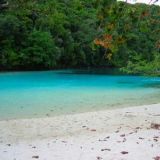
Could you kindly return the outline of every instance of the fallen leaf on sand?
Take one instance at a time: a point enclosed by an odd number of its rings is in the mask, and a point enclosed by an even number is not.
[[[160,156],[158,156],[156,157],[152,158],[155,160],[160,160]]]
[[[124,137],[123,142],[126,142],[127,139],[125,138]]]
[[[108,141],[106,139],[100,140],[102,139],[97,140],[100,142],[104,141]]]
[[[98,155],[97,160],[102,160],[102,157],[99,157]]]
[[[125,137],[125,134],[121,134],[123,135],[120,135],[120,137]]]
[[[111,137],[109,136],[107,137],[105,137],[105,139],[109,139]]]
[[[101,149],[101,151],[111,151],[111,149],[110,149],[104,148],[106,149]]]
[[[155,123],[151,123],[151,128],[154,129],[160,130],[160,124]]]
[[[154,138],[158,139],[159,137],[160,136],[155,136],[152,138]]]
[[[126,151],[122,151],[121,154],[128,154],[128,152]]]
[[[158,142],[158,139],[154,138],[153,140],[156,142]]]
[[[40,157],[38,156],[32,156],[32,158],[38,159]]]

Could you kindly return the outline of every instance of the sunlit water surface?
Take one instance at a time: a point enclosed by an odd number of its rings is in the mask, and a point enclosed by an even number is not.
[[[63,114],[69,114],[90,111],[101,110],[122,107],[156,103],[160,103],[160,78],[156,77],[131,76],[121,75],[100,74],[84,72],[78,72],[69,70],[67,71],[54,71],[32,72],[24,72],[0,73],[0,120],[4,119],[19,118],[27,118],[40,117],[53,116]]]

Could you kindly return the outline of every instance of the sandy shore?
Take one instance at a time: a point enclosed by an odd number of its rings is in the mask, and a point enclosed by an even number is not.
[[[34,159],[45,160],[155,160],[160,160],[160,128],[151,127],[151,124],[160,124],[160,104],[156,104],[152,105],[147,105],[143,106],[126,108],[86,113],[46,118],[30,119],[16,120],[0,121],[0,160],[30,160]]]

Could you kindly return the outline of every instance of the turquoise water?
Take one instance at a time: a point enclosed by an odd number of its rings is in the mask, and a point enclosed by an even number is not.
[[[160,103],[160,78],[151,77],[131,76],[119,75],[97,74],[92,72],[92,74],[84,72],[77,72],[69,70],[67,71],[54,71],[32,72],[24,72],[0,73],[0,119],[23,118],[41,117],[58,115],[61,114],[69,114],[73,113],[91,111],[107,109],[120,107],[131,106],[145,104]]]

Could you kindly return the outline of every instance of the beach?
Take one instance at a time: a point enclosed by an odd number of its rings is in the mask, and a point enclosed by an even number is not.
[[[99,111],[57,116],[53,117],[25,119],[5,120],[0,121],[0,160],[30,160],[34,159],[45,160],[153,160],[159,160],[160,158],[160,104],[153,104],[151,105],[146,105],[133,107],[121,108],[110,110]]]

